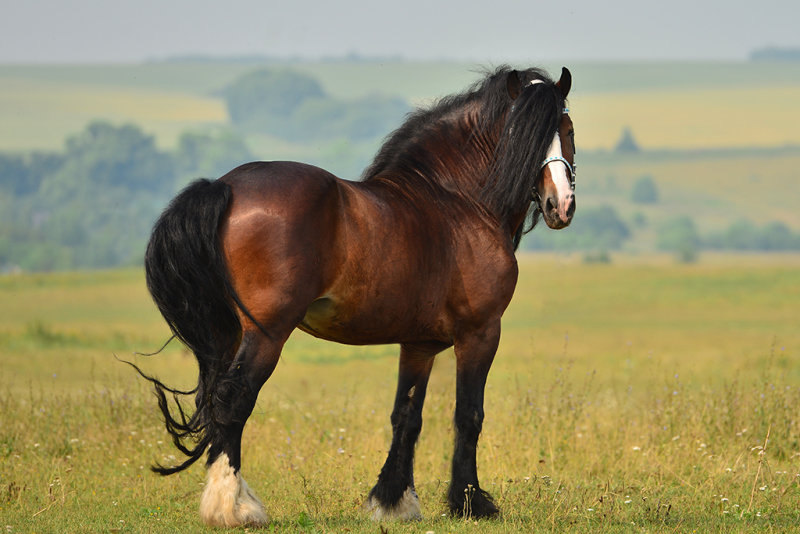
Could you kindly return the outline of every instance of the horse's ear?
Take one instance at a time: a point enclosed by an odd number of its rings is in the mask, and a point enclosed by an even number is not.
[[[572,80],[571,73],[566,67],[562,67],[561,77],[560,78],[556,85],[560,90],[562,94],[562,97],[566,99],[571,88]]]
[[[513,101],[518,97],[522,90],[522,86],[519,74],[517,70],[513,70],[508,73],[506,81],[507,81],[507,88],[509,96]]]

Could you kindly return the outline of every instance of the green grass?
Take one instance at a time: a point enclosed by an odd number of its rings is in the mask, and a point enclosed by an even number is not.
[[[797,326],[800,280],[799,257],[710,257],[694,265],[675,265],[668,261],[616,258],[613,265],[586,265],[570,257],[523,257],[519,290],[504,319],[504,335],[490,377],[478,460],[482,485],[493,493],[504,513],[501,519],[476,523],[442,516],[452,445],[454,361],[451,351],[438,356],[425,408],[425,423],[417,450],[416,478],[424,519],[421,523],[375,525],[360,508],[385,457],[390,438],[389,418],[396,377],[396,347],[348,347],[318,341],[299,333],[290,340],[275,374],[265,387],[244,436],[243,472],[275,520],[266,530],[296,532],[491,532],[788,531],[798,528],[800,429],[797,420],[800,336]],[[197,371],[192,357],[175,344],[156,357],[132,356],[132,351],[154,351],[168,335],[136,271],[0,277],[0,415],[0,526],[15,532],[203,532],[196,511],[205,473],[200,466],[166,479],[146,470],[153,461],[169,462],[175,453],[161,426],[152,394],[131,370],[112,355],[131,358],[176,386],[191,386]]]

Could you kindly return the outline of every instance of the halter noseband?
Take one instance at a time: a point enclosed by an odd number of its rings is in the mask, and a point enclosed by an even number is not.
[[[574,191],[576,186],[576,169],[577,165],[572,165],[564,158],[560,156],[554,156],[544,160],[541,165],[540,170],[545,168],[549,164],[553,162],[559,161],[565,164],[568,170],[569,184],[572,191]]]

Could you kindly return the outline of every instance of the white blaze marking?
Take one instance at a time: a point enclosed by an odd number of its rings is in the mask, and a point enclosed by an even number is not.
[[[566,165],[560,160],[548,162],[547,166],[550,170],[551,176],[557,191],[559,207],[572,193],[570,182]],[[563,157],[560,138],[557,131],[549,148],[545,160],[554,157]]]

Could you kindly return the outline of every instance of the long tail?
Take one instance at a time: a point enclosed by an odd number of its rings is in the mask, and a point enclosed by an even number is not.
[[[175,197],[154,226],[145,256],[145,266],[147,286],[157,306],[173,332],[196,356],[199,368],[198,386],[190,391],[180,391],[169,387],[135,367],[139,373],[153,384],[167,429],[175,445],[188,458],[182,463],[173,467],[152,466],[154,472],[168,475],[185,469],[201,458],[214,438],[215,428],[211,403],[218,380],[225,372],[240,342],[241,326],[235,308],[242,305],[232,288],[219,239],[218,228],[231,200],[231,187],[222,181],[198,180],[191,184]],[[196,410],[189,415],[179,402],[179,396],[195,394]],[[172,395],[178,412],[173,414],[168,397]]]

